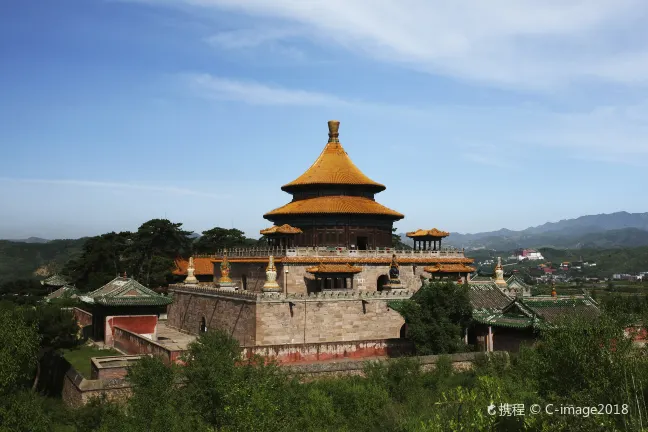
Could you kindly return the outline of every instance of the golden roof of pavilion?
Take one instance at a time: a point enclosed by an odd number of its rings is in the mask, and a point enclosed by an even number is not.
[[[418,229],[417,231],[407,233],[406,236],[410,238],[423,237],[446,237],[450,235],[450,233],[433,228],[429,230]]]
[[[309,185],[362,185],[370,187],[376,192],[386,190],[385,186],[372,180],[363,173],[351,160],[339,141],[338,138],[339,121],[328,121],[329,131],[329,140],[321,154],[309,169],[296,179],[286,185],[282,186],[282,190],[289,192],[295,187]]]
[[[395,219],[403,219],[404,215],[386,207],[369,198],[354,196],[321,196],[323,197],[310,198],[291,202],[283,206],[266,213],[264,217],[277,215],[300,214],[366,214],[390,216]]]
[[[475,268],[462,264],[436,264],[436,265],[424,267],[424,271],[431,273],[471,273],[475,271]]]
[[[307,268],[306,271],[313,274],[326,273],[359,273],[362,271],[362,267],[352,266],[348,263],[344,264],[326,264],[320,263],[319,265],[312,267]]]
[[[274,226],[259,231],[261,235],[284,234],[299,234],[303,232],[300,228],[290,226],[289,224],[285,224],[280,226]]]

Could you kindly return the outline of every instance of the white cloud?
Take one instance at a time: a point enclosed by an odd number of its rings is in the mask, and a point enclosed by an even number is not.
[[[551,88],[577,81],[594,79],[626,84],[646,84],[648,80],[648,48],[645,43],[648,29],[644,24],[648,9],[646,0],[493,0],[489,1],[459,0],[452,1],[432,0],[375,1],[367,0],[206,0],[167,0],[161,4],[224,9],[261,17],[281,19],[281,30],[260,29],[256,35],[249,31],[216,36],[216,42],[231,46],[244,46],[284,37],[295,29],[326,44],[335,44],[383,61],[399,63],[418,70],[499,85],[529,88]]]
[[[330,94],[301,90],[295,90],[248,81],[243,81],[219,77],[208,74],[185,74],[181,76],[196,94],[203,97],[229,101],[239,101],[254,105],[304,106],[339,106],[348,105],[350,102]]]
[[[433,106],[421,108],[347,100],[329,93],[315,92],[219,77],[208,74],[186,74],[181,76],[197,95],[218,100],[260,105],[319,107],[331,107],[360,110],[365,113],[371,111],[376,115],[397,115],[410,120],[415,119],[418,124],[428,125],[431,134],[438,133],[441,127],[447,136],[456,135],[456,140],[460,145],[462,157],[474,163],[499,167],[510,166],[510,162],[533,154],[539,146],[562,151],[561,155],[575,158],[618,163],[648,164],[648,104],[602,107],[583,112],[557,113],[537,107],[499,107]]]
[[[0,182],[9,182],[27,184],[37,184],[61,186],[72,186],[96,188],[102,188],[116,190],[122,190],[126,189],[167,193],[169,194],[206,197],[219,199],[230,198],[228,195],[217,194],[170,186],[156,186],[126,183],[74,180],[44,179],[0,178]]]
[[[293,30],[285,29],[277,29],[270,28],[266,29],[245,29],[219,32],[207,38],[207,42],[218,47],[232,50],[258,47],[262,45],[275,43],[287,40],[298,35],[300,33]]]

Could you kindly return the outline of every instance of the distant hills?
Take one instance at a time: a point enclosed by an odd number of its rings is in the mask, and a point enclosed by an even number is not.
[[[30,237],[26,239],[12,239],[8,241],[10,241],[22,243],[45,243],[49,242],[49,240],[37,237]]]
[[[452,233],[448,238],[444,240],[444,244],[469,249],[480,249],[511,250],[524,247],[540,248],[545,247],[564,249],[597,248],[614,248],[648,246],[648,213],[639,213],[618,212],[614,213],[583,216],[578,218],[562,220],[558,222],[552,222],[518,231],[503,229],[496,231],[468,234]],[[411,241],[401,234],[405,241],[411,245]]]

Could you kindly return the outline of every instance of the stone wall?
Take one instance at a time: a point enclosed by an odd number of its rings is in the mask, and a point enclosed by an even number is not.
[[[243,347],[243,357],[248,358],[257,355],[274,360],[281,364],[287,364],[347,359],[357,359],[375,357],[396,357],[413,353],[413,344],[409,341],[401,339],[383,339],[370,341],[369,340],[359,341],[282,345]]]
[[[149,339],[143,336],[119,327],[114,327],[114,346],[121,351],[130,355],[152,354],[161,357],[166,364],[178,362],[183,351],[179,350],[172,350]]]
[[[108,401],[125,401],[132,393],[131,385],[123,378],[87,380],[73,368],[71,366],[64,378],[61,396],[66,405],[72,407],[79,407],[84,405],[94,398],[105,396]]]
[[[314,276],[305,270],[315,264],[303,264],[281,263],[277,265],[277,281],[284,292],[291,293],[307,293],[317,291]],[[363,272],[353,275],[353,285],[354,289],[361,291],[373,292],[378,290],[378,280],[382,276],[388,280],[389,265],[358,263],[353,263],[354,266],[360,266]],[[422,266],[404,265],[400,265],[400,278],[404,288],[411,291],[417,291],[421,286],[421,275],[426,276]],[[244,266],[249,264],[232,264],[232,269],[236,266],[241,266],[240,271],[244,271]],[[261,278],[265,278],[265,274],[262,274]],[[252,279],[248,275],[248,281]],[[263,285],[262,281],[259,286]],[[288,269],[288,273],[284,272]]]
[[[126,377],[129,368],[139,360],[143,356],[106,356],[102,357],[96,357],[91,359],[91,380],[101,379],[108,380],[117,378],[122,379]]]
[[[354,341],[399,338],[401,329],[405,322],[400,314],[388,307],[388,300],[369,297],[365,299],[354,296],[349,298],[327,298],[313,297],[295,298],[280,302],[257,303],[256,334],[256,345],[270,345]]]
[[[217,289],[206,289],[202,292],[192,292],[180,291],[184,288],[180,284],[169,288],[173,293],[173,302],[168,308],[167,325],[194,335],[199,334],[203,319],[207,329],[220,329],[227,332],[240,342],[242,346],[255,345],[256,307],[256,302],[244,296],[236,296],[236,293],[228,294],[219,294]]]
[[[384,363],[390,361],[390,359],[376,359],[369,361],[361,361],[353,360],[302,364],[284,365],[285,369],[292,375],[296,376],[300,381],[305,382],[325,378],[332,378],[350,376],[364,376],[364,370],[368,363]],[[470,370],[479,356],[484,356],[488,358],[494,355],[504,355],[508,357],[508,353],[504,352],[481,353],[472,352],[468,353],[461,353],[449,355],[452,366],[455,371],[461,371]],[[438,355],[413,357],[412,358],[420,363],[420,366],[423,371],[429,371],[435,369],[438,362],[444,356]]]

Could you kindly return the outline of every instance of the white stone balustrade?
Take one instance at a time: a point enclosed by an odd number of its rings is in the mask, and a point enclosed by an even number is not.
[[[438,257],[459,258],[464,257],[464,250],[455,248],[444,248],[440,250],[399,250],[390,248],[386,248],[369,250],[359,250],[340,247],[335,248],[333,247],[300,247],[296,248],[236,248],[227,250],[228,257],[267,257],[271,255],[278,257],[330,257],[345,256],[361,258],[384,257],[390,257],[393,253],[400,257],[434,258]],[[224,251],[218,251],[214,254],[210,255],[198,255],[195,257],[206,257],[219,258],[223,256]]]

